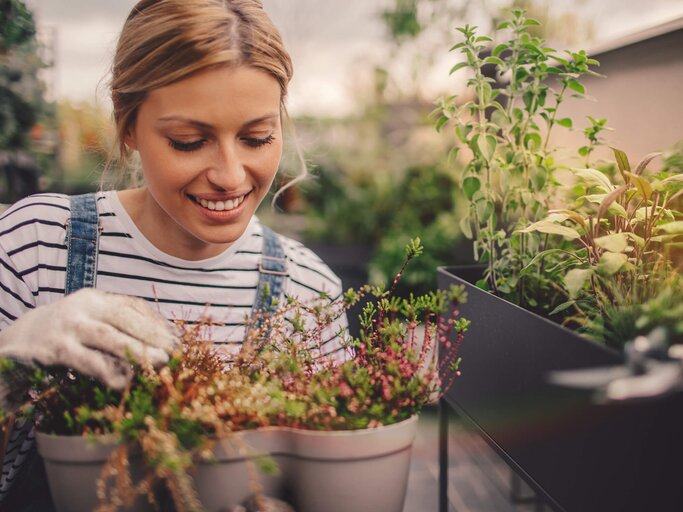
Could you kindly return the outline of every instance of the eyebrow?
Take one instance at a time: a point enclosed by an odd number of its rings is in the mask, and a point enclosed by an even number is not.
[[[185,123],[204,129],[211,129],[214,127],[207,123],[180,115],[165,115],[156,120],[164,122],[169,121],[177,121]],[[253,125],[272,119],[279,118],[280,114],[278,113],[269,113],[248,121],[243,126],[247,127]]]

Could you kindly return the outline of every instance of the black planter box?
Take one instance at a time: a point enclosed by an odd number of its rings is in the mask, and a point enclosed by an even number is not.
[[[439,288],[446,289],[453,283],[466,285],[469,296],[468,302],[460,308],[461,315],[473,321],[462,345],[462,375],[446,395],[445,401],[470,422],[507,463],[555,510],[572,512],[641,511],[673,512],[683,510],[683,392],[652,400],[604,405],[597,404],[589,392],[558,387],[548,381],[549,373],[556,370],[613,365],[623,362],[620,354],[583,338],[563,327],[471,285],[480,275],[479,269],[447,267],[438,269]]]

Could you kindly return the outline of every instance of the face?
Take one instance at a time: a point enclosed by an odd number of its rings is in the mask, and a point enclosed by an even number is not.
[[[204,259],[221,253],[243,234],[251,218],[270,187],[278,168],[282,152],[282,134],[280,114],[281,94],[278,81],[266,72],[245,66],[210,69],[149,93],[138,110],[136,120],[126,139],[127,146],[139,152],[146,185],[132,215],[137,225],[153,244],[169,254],[186,259]]]

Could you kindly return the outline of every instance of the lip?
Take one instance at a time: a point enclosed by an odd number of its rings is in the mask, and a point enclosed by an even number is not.
[[[232,220],[241,215],[245,207],[246,202],[248,201],[251,195],[251,191],[245,194],[229,196],[207,196],[209,195],[196,196],[188,194],[188,198],[199,212],[202,215],[209,220],[223,222]],[[244,196],[244,198],[240,205],[230,210],[219,211],[206,208],[199,203],[196,199],[205,199],[208,201],[223,201],[236,198]]]
[[[248,196],[251,192],[251,190],[245,192],[230,194],[232,195],[220,194],[200,194],[202,195],[186,194],[193,200],[204,200],[216,202],[219,201],[233,200],[243,196]]]

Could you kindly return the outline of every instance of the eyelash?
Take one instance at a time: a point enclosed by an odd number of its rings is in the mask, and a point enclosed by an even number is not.
[[[196,151],[202,147],[206,141],[203,139],[186,143],[182,142],[169,138],[169,145],[174,149],[179,151],[188,152]]]
[[[176,150],[186,152],[192,152],[198,150],[206,143],[205,139],[189,142],[186,143],[169,138],[168,140],[171,147]],[[270,144],[274,141],[275,137],[271,134],[263,138],[243,138],[242,140],[249,146],[253,148],[261,147],[265,145]]]
[[[274,141],[275,137],[271,134],[263,138],[248,138],[242,139],[248,146],[256,148],[266,145],[270,144]]]

